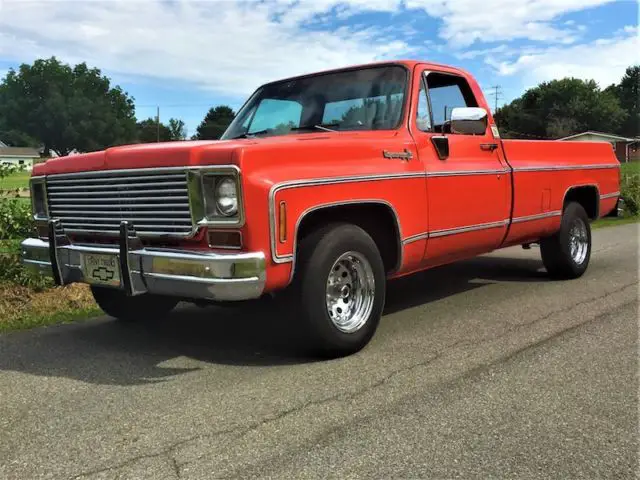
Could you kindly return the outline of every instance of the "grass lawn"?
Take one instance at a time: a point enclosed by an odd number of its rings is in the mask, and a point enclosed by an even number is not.
[[[24,171],[22,172],[17,172],[12,174],[7,177],[0,179],[0,190],[14,190],[20,188],[29,188],[29,179],[32,172]]]
[[[608,217],[602,218],[592,223],[592,228],[595,229],[613,226],[616,226],[640,222],[640,216],[632,216],[630,217],[623,217],[619,218],[615,217]]]
[[[0,333],[42,326],[66,323],[83,320],[103,314],[95,303],[87,285],[77,284],[38,291],[25,287],[5,283],[0,285]]]

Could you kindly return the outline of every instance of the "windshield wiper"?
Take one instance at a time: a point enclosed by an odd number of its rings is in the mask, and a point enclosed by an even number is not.
[[[255,131],[257,132],[245,133],[241,134],[231,137],[227,138],[230,140],[234,139],[247,138],[253,138],[257,135],[265,134],[270,132],[272,130],[268,129],[264,129],[266,130]]]
[[[305,125],[291,128],[290,131],[309,130],[317,129],[319,130],[331,132],[335,132],[339,131],[328,127],[339,127],[340,123],[331,123],[329,124],[325,124]]]

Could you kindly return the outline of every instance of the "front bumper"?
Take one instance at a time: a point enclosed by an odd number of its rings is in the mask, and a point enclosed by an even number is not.
[[[120,281],[111,287],[125,290],[128,295],[138,295],[148,293],[173,296],[188,299],[201,299],[223,301],[237,301],[257,298],[262,295],[266,280],[265,257],[262,252],[222,254],[174,249],[144,247],[126,222],[121,223],[119,245],[108,246],[98,245],[72,244],[56,222],[52,220],[49,224],[49,241],[33,238],[26,239],[21,245],[23,264],[43,274],[52,276],[56,284],[61,285],[78,282],[87,283],[96,283],[87,273],[83,256],[90,255],[107,255],[116,259],[115,264],[118,269]]]

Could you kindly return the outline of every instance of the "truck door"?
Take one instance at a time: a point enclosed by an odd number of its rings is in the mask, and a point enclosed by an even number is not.
[[[449,132],[447,125],[453,108],[487,106],[479,105],[471,87],[463,76],[442,71],[423,71],[419,77],[418,98],[413,133],[419,156],[425,166],[427,179],[429,236],[425,256],[428,263],[438,263],[490,251],[498,247],[503,239],[509,222],[511,188],[509,171],[501,156],[498,139],[494,138],[490,126],[482,134],[470,135]]]

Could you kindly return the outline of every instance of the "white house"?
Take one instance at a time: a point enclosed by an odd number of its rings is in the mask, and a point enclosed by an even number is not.
[[[617,157],[620,162],[625,162],[638,159],[638,143],[640,142],[640,138],[630,138],[594,131],[588,131],[558,139],[561,141],[585,141],[589,142],[598,141],[607,142],[611,144],[615,152]]]
[[[22,167],[29,171],[32,169],[35,162],[40,159],[39,153],[36,149],[25,147],[9,147],[0,141],[0,165]]]

